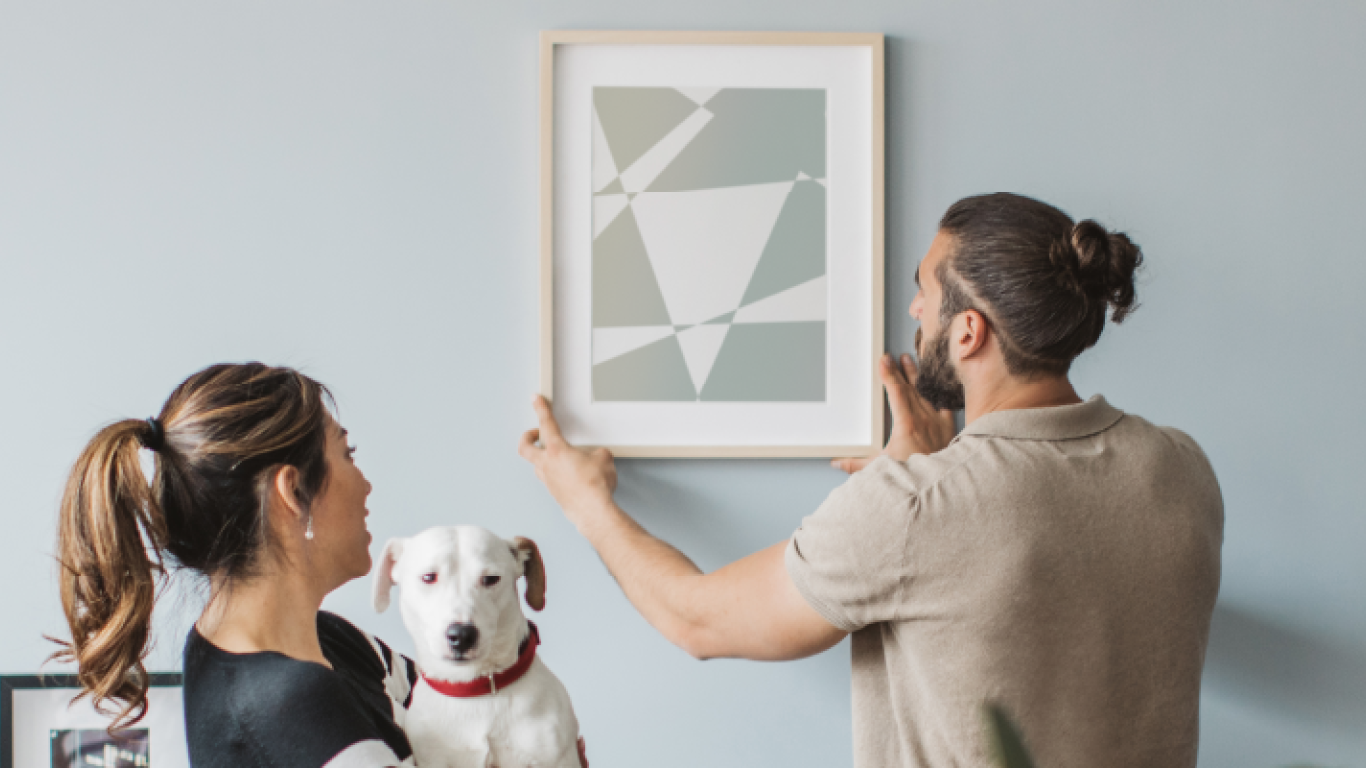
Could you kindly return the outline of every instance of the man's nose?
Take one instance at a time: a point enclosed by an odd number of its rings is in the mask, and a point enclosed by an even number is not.
[[[477,644],[479,636],[479,631],[473,624],[463,623],[453,623],[448,628],[446,633],[451,649],[458,653],[467,652]]]

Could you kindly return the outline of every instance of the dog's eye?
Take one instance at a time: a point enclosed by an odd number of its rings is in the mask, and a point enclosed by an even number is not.
[[[437,580],[437,573],[427,573],[422,575],[422,581],[427,584],[434,584]]]
[[[497,575],[485,575],[482,580],[483,587],[491,587],[498,583],[501,577]]]

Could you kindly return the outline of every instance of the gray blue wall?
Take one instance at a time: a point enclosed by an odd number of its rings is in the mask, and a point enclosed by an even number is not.
[[[300,366],[333,387],[374,488],[371,524],[377,543],[438,523],[469,522],[540,541],[550,569],[544,655],[573,693],[595,765],[845,766],[851,761],[847,647],[792,665],[692,661],[647,628],[513,451],[536,380],[537,30],[564,28],[884,31],[888,38],[888,341],[893,350],[908,346],[912,271],[946,205],[966,194],[1002,190],[1027,193],[1130,232],[1149,257],[1140,311],[1076,365],[1078,390],[1191,434],[1208,450],[1226,495],[1225,575],[1206,676],[1201,765],[1252,768],[1306,760],[1366,766],[1366,518],[1362,506],[1366,316],[1357,305],[1366,276],[1366,5],[1350,2],[1064,2],[881,0],[649,3],[621,0],[530,2],[247,0],[219,3],[0,1],[0,489],[0,672],[34,671],[51,648],[40,635],[64,633],[50,561],[56,502],[67,467],[96,427],[116,417],[151,415],[183,376],[212,361],[255,359]],[[842,478],[819,461],[647,462],[623,462],[620,501],[708,569],[785,537]],[[372,614],[366,583],[351,583],[327,605],[406,648],[397,612]],[[196,599],[191,589],[164,600],[154,667],[172,668]]]

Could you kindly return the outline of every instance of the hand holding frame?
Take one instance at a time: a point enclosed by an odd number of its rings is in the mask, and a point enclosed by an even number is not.
[[[919,395],[915,387],[918,370],[912,355],[902,353],[899,367],[890,354],[884,354],[878,363],[879,374],[886,393],[893,421],[890,437],[882,453],[898,461],[906,461],[912,454],[928,454],[936,452],[947,446],[954,436],[954,419],[952,411],[935,409]],[[851,474],[862,469],[876,457],[834,459],[831,465]]]

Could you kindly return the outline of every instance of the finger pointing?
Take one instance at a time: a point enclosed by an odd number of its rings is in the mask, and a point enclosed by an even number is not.
[[[539,422],[542,443],[547,444],[554,442],[562,442],[563,440],[558,424],[554,417],[550,404],[543,395],[536,395],[533,400],[533,406]]]

